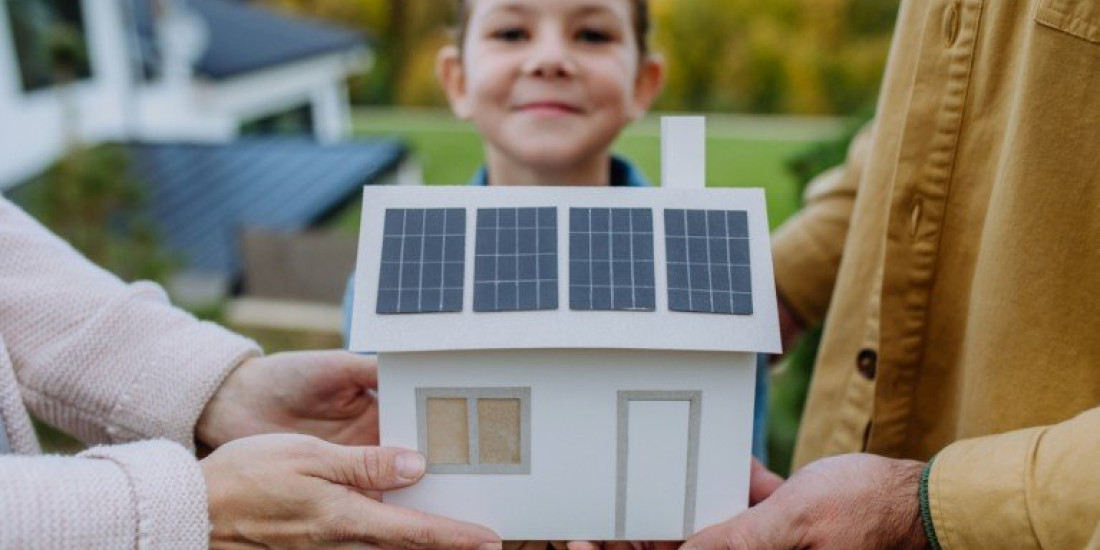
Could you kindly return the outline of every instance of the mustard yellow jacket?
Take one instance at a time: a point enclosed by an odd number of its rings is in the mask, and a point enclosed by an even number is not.
[[[936,534],[944,548],[1100,548],[1100,251],[1100,0],[904,0],[874,124],[854,143],[847,165],[822,176],[809,188],[807,208],[780,230],[775,239],[776,273],[781,297],[807,322],[824,321],[826,327],[795,458],[799,465],[823,456],[858,451],[926,460],[936,456],[929,483],[929,501]]]

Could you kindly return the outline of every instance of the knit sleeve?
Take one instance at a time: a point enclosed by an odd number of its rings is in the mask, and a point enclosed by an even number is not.
[[[56,550],[78,548],[90,550],[128,548],[143,550],[199,550],[209,547],[209,528],[205,484],[199,465],[191,454],[176,444],[164,441],[152,441],[121,446],[96,448],[75,457],[0,457],[0,516],[3,527],[0,531],[0,547],[30,550]]]
[[[0,306],[0,325],[26,405],[41,418],[91,443],[121,443],[152,438],[166,438],[186,446],[193,445],[193,428],[205,405],[229,372],[246,358],[260,353],[256,345],[211,323],[200,322],[187,313],[168,304],[166,294],[153,283],[126,284],[92,264],[8,201],[0,199]]]

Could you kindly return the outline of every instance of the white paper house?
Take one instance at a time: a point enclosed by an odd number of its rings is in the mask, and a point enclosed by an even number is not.
[[[760,190],[668,187],[675,177],[701,182],[701,171],[677,175],[666,169],[665,188],[369,188],[365,191],[351,347],[354,351],[379,353],[382,445],[419,449],[429,459],[429,472],[417,486],[385,495],[386,502],[489,526],[506,539],[546,540],[677,539],[734,515],[747,507],[756,352],[779,352],[780,345],[764,193]]]

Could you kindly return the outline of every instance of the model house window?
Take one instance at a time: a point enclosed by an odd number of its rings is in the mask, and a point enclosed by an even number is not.
[[[417,390],[418,435],[420,450],[428,459],[428,472],[443,473],[523,474],[530,473],[530,388],[422,388]]]
[[[91,71],[82,2],[77,0],[7,0],[6,5],[20,72],[23,91],[33,91],[90,77]]]

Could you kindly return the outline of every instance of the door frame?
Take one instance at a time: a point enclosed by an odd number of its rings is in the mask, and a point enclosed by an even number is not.
[[[686,471],[683,536],[686,540],[694,531],[695,508],[698,473],[699,439],[702,391],[618,391],[618,416],[617,441],[616,517],[615,536],[620,540],[626,538],[627,476],[629,457],[629,402],[634,401],[663,401],[680,402],[685,401],[690,403],[689,414],[688,449]]]

